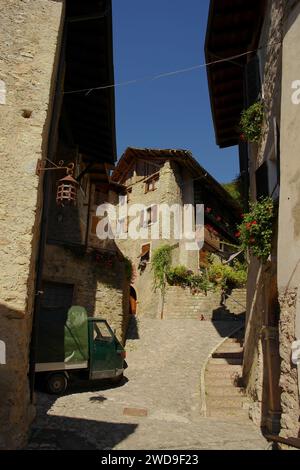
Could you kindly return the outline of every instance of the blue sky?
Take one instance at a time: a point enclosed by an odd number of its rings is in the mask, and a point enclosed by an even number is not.
[[[191,150],[195,158],[220,182],[229,182],[239,173],[237,148],[221,149],[216,145],[208,94],[206,68],[153,81],[146,81],[116,88],[116,114],[117,150],[119,158],[127,147],[181,148]],[[204,62],[204,46],[209,0],[133,0],[113,0],[114,62],[116,83],[138,78],[142,78],[199,64]]]

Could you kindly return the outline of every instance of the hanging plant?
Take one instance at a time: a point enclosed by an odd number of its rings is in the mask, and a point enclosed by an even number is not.
[[[271,253],[273,233],[274,211],[274,207],[273,200],[269,197],[261,200],[261,201],[251,204],[249,213],[243,215],[243,222],[239,226],[239,231],[235,234],[240,239],[242,247],[246,250],[248,250],[256,257],[264,262],[267,260]]]
[[[244,140],[251,142],[259,142],[261,135],[263,121],[264,115],[264,111],[262,102],[256,102],[247,109],[243,111],[241,116],[240,125],[241,135]]]

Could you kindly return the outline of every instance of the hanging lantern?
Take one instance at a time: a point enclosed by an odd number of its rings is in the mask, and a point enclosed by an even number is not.
[[[79,184],[72,176],[73,172],[74,164],[70,164],[70,166],[67,170],[67,176],[66,176],[58,181],[56,200],[57,205],[62,207],[65,205],[76,205],[77,197],[77,189]]]

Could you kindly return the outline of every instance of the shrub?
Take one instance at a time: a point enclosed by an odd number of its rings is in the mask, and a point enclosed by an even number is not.
[[[215,261],[208,267],[208,276],[210,281],[219,286],[223,288],[227,288],[242,287],[246,284],[247,278],[247,268],[244,264],[240,263],[236,263],[232,266],[226,265],[219,261]]]
[[[188,270],[185,266],[180,265],[169,269],[167,273],[167,279],[169,283],[169,284],[174,285],[189,286],[190,284],[190,278],[192,274],[192,272]]]

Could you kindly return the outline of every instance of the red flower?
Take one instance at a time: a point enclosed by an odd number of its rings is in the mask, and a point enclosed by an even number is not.
[[[217,216],[216,219],[217,221],[221,221],[222,220],[221,216]]]
[[[252,225],[252,223],[246,223],[246,229],[249,230],[250,230],[250,229]]]
[[[254,221],[253,220],[252,225],[257,225],[257,223],[258,222]]]
[[[251,237],[249,241],[250,241],[251,244],[254,244],[255,242],[255,238],[253,237]]]
[[[241,232],[239,231],[235,233],[235,237],[238,238],[241,236]]]
[[[212,212],[212,208],[208,207],[206,209],[206,213],[211,213]]]

